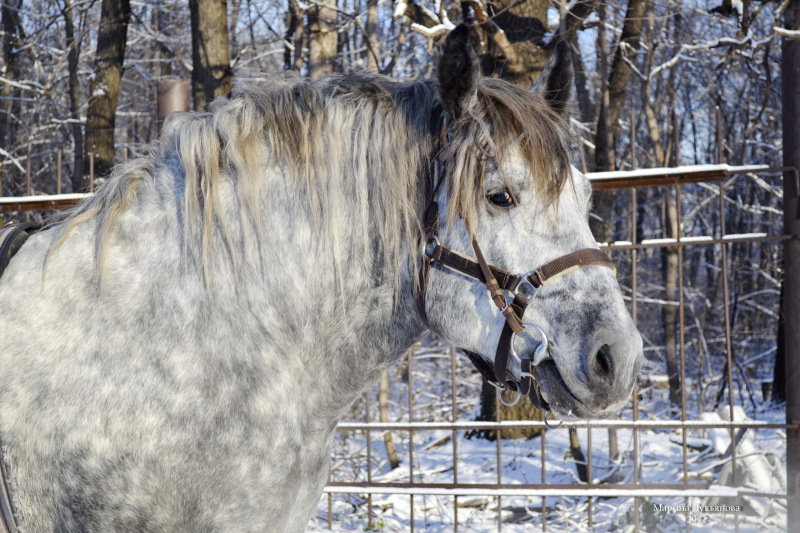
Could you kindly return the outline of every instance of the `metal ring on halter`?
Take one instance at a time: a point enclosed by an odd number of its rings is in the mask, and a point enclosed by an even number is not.
[[[439,239],[434,235],[429,237],[423,242],[422,247],[422,254],[428,258],[433,263],[433,252],[436,248],[441,246]],[[431,249],[431,244],[433,246]]]
[[[508,386],[503,389],[500,389],[499,399],[502,404],[508,407],[514,406],[519,401],[521,397],[521,393],[519,389],[512,382],[506,382],[510,385],[514,385],[515,386]],[[504,398],[504,394],[506,390],[510,390],[514,393],[513,400],[508,401]]]
[[[541,327],[535,324],[527,322],[523,322],[522,324],[524,328],[532,328],[539,332],[542,340],[539,343],[534,352],[531,367],[534,367],[547,358],[547,353],[549,342],[547,335]],[[517,334],[516,332],[512,332],[510,344],[510,354],[520,359],[514,347],[514,338]],[[521,377],[534,378],[531,374],[525,371],[521,372]]]
[[[505,382],[509,385],[499,383],[492,380],[487,379],[486,382],[500,391],[498,396],[501,403],[506,406],[510,407],[515,405],[519,400],[521,398],[521,394],[519,390],[513,382]],[[508,401],[504,398],[504,394],[507,390],[511,390],[515,394],[513,400]]]
[[[559,424],[557,425],[553,425],[548,422],[547,414],[548,413],[543,411],[543,421],[545,425],[546,426],[551,429],[555,429],[559,428],[563,425],[564,421],[565,420],[559,420]]]

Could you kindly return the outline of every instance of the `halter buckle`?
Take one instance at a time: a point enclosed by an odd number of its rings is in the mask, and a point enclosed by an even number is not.
[[[521,299],[525,304],[529,303],[535,296],[538,290],[538,288],[530,281],[529,277],[530,273],[523,276],[522,278],[515,288],[511,291],[513,296],[513,297]]]

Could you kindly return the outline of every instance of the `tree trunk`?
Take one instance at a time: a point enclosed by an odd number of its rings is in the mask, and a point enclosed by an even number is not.
[[[616,170],[616,155],[615,148],[620,129],[620,118],[625,99],[628,82],[632,70],[628,62],[634,59],[639,46],[647,0],[629,0],[618,47],[615,52],[610,72],[600,99],[595,144],[594,171]],[[612,216],[614,195],[613,191],[599,191],[594,194],[593,203],[593,211],[597,218],[593,217],[590,221],[591,228],[596,239],[601,242],[613,241],[613,225]]]
[[[307,21],[309,32],[309,78],[315,79],[335,71],[335,62],[338,46],[337,19],[337,13],[335,9],[319,4],[313,4],[307,11]],[[336,6],[336,2],[332,0],[331,5]]]
[[[289,0],[286,19],[286,31],[284,39],[284,69],[298,72],[302,69],[304,60],[303,51],[303,21],[306,13],[296,0]]]
[[[665,280],[665,300],[671,304],[662,306],[662,316],[665,339],[665,355],[669,387],[669,395],[671,403],[676,406],[681,406],[681,389],[678,356],[676,323],[678,315],[677,308],[673,303],[677,303],[676,294],[678,287],[678,270],[681,266],[679,262],[678,249],[673,247],[663,249],[663,265]],[[665,237],[676,239],[679,233],[679,223],[676,203],[669,191],[665,191],[664,199],[665,221]]]
[[[367,67],[369,71],[378,72],[380,68],[379,55],[379,47],[377,31],[378,21],[378,0],[367,0],[367,19],[365,27],[367,52],[366,50]]]
[[[586,483],[590,482],[588,474],[588,464],[582,450],[577,429],[570,427],[569,432],[570,453],[575,461],[577,473],[580,481]]]
[[[101,177],[108,173],[114,165],[115,155],[114,133],[117,103],[120,89],[127,38],[127,31],[131,13],[130,0],[103,0],[102,3],[93,78],[91,84],[91,91],[88,101],[85,146],[86,151],[94,153],[94,174]],[[84,178],[81,189],[87,190],[89,186],[88,179]],[[88,172],[85,162],[84,177]],[[88,161],[88,157],[83,160]]]
[[[2,20],[3,38],[2,42],[3,66],[2,75],[11,82],[19,79],[20,69],[19,51],[22,43],[23,33],[20,16],[20,11],[22,7],[22,0],[4,0],[0,9],[0,16]],[[8,83],[4,83],[0,95],[2,102],[0,112],[0,147],[11,153],[13,149],[15,128],[14,121],[19,115],[19,89],[13,87]],[[0,196],[3,196],[3,188],[8,180],[3,165],[0,169]],[[8,183],[9,192],[13,194],[13,187]],[[12,165],[6,168],[12,169]]]
[[[380,421],[384,423],[389,422],[388,388],[389,384],[388,375],[388,370],[384,370],[381,374],[379,386],[379,394],[378,396]],[[391,432],[387,431],[384,434],[384,441],[388,459],[391,469],[396,469],[400,464],[400,462]]]
[[[671,303],[662,307],[662,319],[664,331],[665,349],[665,357],[669,386],[669,394],[671,403],[676,406],[681,406],[681,389],[678,353],[676,324],[678,315],[676,306],[670,304],[677,303],[677,297],[679,269],[679,255],[677,247],[663,249],[662,261],[665,283],[665,300]],[[670,163],[667,159],[668,154],[663,145],[659,120],[652,106],[652,102],[646,99],[650,89],[649,84],[644,89],[645,102],[644,107],[647,124],[647,130],[655,161],[658,165],[665,166]],[[663,196],[664,206],[664,237],[674,239],[678,237],[680,229],[680,222],[678,218],[677,199],[672,196],[671,191],[665,191]],[[678,134],[673,123],[672,135],[677,139]],[[670,161],[674,166],[678,163],[677,158]],[[676,156],[678,151],[672,151]],[[672,143],[677,146],[677,142]]]
[[[73,139],[73,166],[71,178],[72,190],[78,191],[82,189],[83,182],[84,162],[83,130],[80,118],[80,82],[78,76],[81,40],[75,38],[74,11],[74,5],[72,0],[64,0],[63,16],[65,21],[66,44],[68,51],[68,89],[70,118],[71,122],[70,126]]]
[[[207,107],[214,99],[231,91],[232,87],[232,73],[230,65],[229,38],[227,20],[227,0],[190,0],[192,44],[192,92],[195,111],[205,111]]]
[[[549,0],[527,0],[520,2],[513,0],[499,0],[488,4],[488,15],[492,17],[495,24],[503,30],[519,62],[518,66],[510,69],[507,55],[490,39],[484,39],[487,44],[487,49],[481,56],[481,66],[484,75],[494,75],[521,86],[531,88],[540,78],[548,59],[548,53],[541,45],[547,30],[547,11],[550,4]]]

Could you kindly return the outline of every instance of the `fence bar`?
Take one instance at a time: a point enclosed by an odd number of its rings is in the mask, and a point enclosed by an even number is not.
[[[497,487],[499,488],[502,484],[502,474],[501,431],[499,430],[495,432],[496,438],[496,471]],[[502,408],[502,404],[500,400],[501,392],[499,389],[495,388],[495,420],[500,423],[500,412]],[[502,532],[502,513],[501,496],[496,496],[497,510],[497,528],[498,532]]]
[[[61,190],[62,184],[61,186],[62,174],[62,150],[57,150],[56,169],[56,194],[61,194]]]
[[[414,401],[413,394],[413,358],[416,346],[408,350],[407,355],[407,362],[408,374],[407,378],[408,388],[408,414],[410,425],[413,425],[413,405]],[[414,484],[413,465],[413,451],[414,443],[413,439],[414,431],[413,427],[409,427],[409,476],[410,484]],[[410,512],[410,531],[414,533],[414,494],[409,494]]]
[[[450,359],[451,387],[451,422],[457,421],[457,378],[456,380],[457,364],[456,351],[454,346],[451,346],[449,351]],[[454,429],[451,433],[453,460],[453,483],[458,483],[458,447],[457,430]],[[458,495],[453,496],[453,531],[458,532]]]
[[[89,152],[89,184],[88,191],[94,191],[94,187],[95,171],[94,166],[95,160],[95,156],[94,152]]]
[[[539,434],[540,439],[541,461],[541,475],[540,477],[542,486],[546,484],[546,431],[540,431]],[[542,532],[546,531],[547,527],[547,515],[546,502],[547,498],[543,494],[542,499]],[[545,411],[541,411],[543,421],[547,415]]]
[[[685,428],[690,429],[740,428],[755,429],[795,429],[800,428],[800,423],[773,423],[756,420],[716,421],[688,420],[684,421],[660,420],[563,420],[558,422],[558,428],[602,428],[668,430]],[[549,427],[542,421],[521,421],[505,420],[498,422],[464,421],[454,422],[372,422],[368,424],[355,422],[340,422],[337,426],[337,430],[344,432],[367,429],[378,430],[406,431],[455,430],[472,430],[532,429],[541,428],[545,429]]]
[[[371,449],[372,445],[371,438],[371,432],[368,428],[365,432],[367,463],[367,482],[372,485],[372,481],[371,462],[372,464]],[[372,494],[367,494],[367,503],[368,509],[367,513],[368,519],[368,529],[373,529],[373,523]],[[368,424],[370,421],[369,396],[369,392],[365,392],[363,398],[365,405],[365,420]]]
[[[370,485],[363,483],[334,483],[323,488],[326,493],[356,494],[398,494],[448,496],[458,495],[465,496],[484,496],[488,498],[507,497],[594,497],[603,498],[626,497],[710,497],[731,498],[739,496],[738,488],[724,486],[696,487],[679,484],[666,487],[640,486],[633,488],[629,485],[564,485],[539,487],[535,486],[507,486],[498,488],[495,484],[478,484],[455,486],[444,484],[413,485],[398,483],[385,483]],[[787,496],[779,494],[763,494],[764,497],[783,498]]]
[[[586,471],[587,483],[593,484],[593,478],[592,465],[593,455],[592,428],[587,428],[587,465]],[[593,530],[593,501],[590,495],[587,500],[588,527]]]

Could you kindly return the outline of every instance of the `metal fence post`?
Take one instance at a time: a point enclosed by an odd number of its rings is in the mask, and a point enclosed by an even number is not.
[[[800,40],[783,38],[781,45],[783,165],[792,168],[783,172],[784,234],[792,237],[784,242],[784,316],[786,422],[795,426],[787,428],[787,527],[789,531],[800,531],[800,429],[796,424],[800,423],[800,326],[800,227],[800,184],[798,180],[798,168],[800,164],[800,85]],[[790,0],[784,13],[784,27],[794,31],[800,28],[800,0]]]
[[[784,244],[784,305],[785,373],[786,423],[791,426],[787,428],[787,523],[789,531],[796,531],[800,529],[792,529],[800,524],[800,427],[800,387],[800,312],[800,215],[798,191],[798,169],[794,168],[784,173],[784,212],[785,234],[792,236]]]

